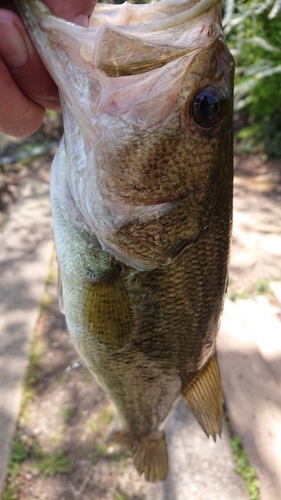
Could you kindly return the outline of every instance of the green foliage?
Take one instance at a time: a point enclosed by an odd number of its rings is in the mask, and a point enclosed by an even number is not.
[[[108,458],[109,454],[105,445],[98,443],[97,442],[94,446],[94,450],[93,453],[89,454],[88,459],[94,464],[98,463],[99,460],[103,458]]]
[[[250,495],[251,500],[259,500],[259,485],[258,480],[256,476],[256,471],[254,468],[250,467],[247,455],[245,451],[242,446],[241,441],[237,436],[234,436],[231,441],[231,447],[233,452],[234,458],[237,464],[236,472],[242,476],[245,482]]]
[[[234,105],[236,111],[246,110],[250,127],[248,135],[246,139],[251,146],[253,151],[262,149],[266,155],[281,156],[281,94],[280,90],[281,72],[281,50],[280,46],[281,30],[281,0],[225,0],[223,9],[224,15],[223,23],[226,36],[229,46],[235,58],[236,64],[235,98]],[[240,135],[239,139],[245,139]]]
[[[266,294],[272,295],[272,292],[270,288],[270,279],[266,279],[266,278],[264,279],[260,279],[254,282],[253,285],[254,289],[254,293],[255,295]]]
[[[53,453],[49,453],[41,449],[37,441],[34,439],[29,438],[25,441],[22,437],[18,436],[13,441],[7,480],[6,485],[1,497],[2,500],[17,500],[18,496],[18,480],[21,464],[27,460],[30,460],[32,465],[29,467],[36,469],[44,475],[47,476],[66,473],[71,471],[73,467],[69,458],[67,457],[59,450]]]
[[[40,471],[43,475],[47,476],[66,473],[71,471],[73,467],[69,458],[63,455],[62,451],[56,451],[55,453],[51,454],[44,451],[40,451],[37,455],[37,461],[35,465],[36,469]]]
[[[238,300],[245,300],[249,298],[251,298],[250,297],[249,293],[245,290],[239,289],[232,291],[229,293],[228,294],[228,298],[232,301],[234,302]]]
[[[99,421],[100,421],[108,425],[112,422],[116,414],[116,410],[114,405],[111,403],[105,407],[99,415]]]
[[[272,293],[270,286],[270,279],[266,278],[262,278],[255,281],[246,288],[248,289],[229,289],[227,295],[229,299],[234,302],[238,300],[255,299],[257,296],[265,294],[271,297]]]
[[[14,463],[19,463],[23,461],[29,457],[30,452],[28,449],[26,442],[19,438],[16,438],[13,443],[12,446],[12,450],[10,460]]]
[[[123,493],[116,493],[114,497],[114,500],[128,500],[128,498],[127,494],[122,492]]]
[[[74,415],[76,411],[76,407],[74,406],[66,406],[61,409],[60,414],[62,418],[66,423],[69,422]]]
[[[13,441],[8,470],[8,474],[6,484],[3,492],[1,498],[3,500],[18,500],[18,479],[20,468],[21,463],[28,459],[32,456],[32,445],[29,441],[24,439],[20,436],[16,436]]]
[[[105,459],[109,461],[120,462],[122,462],[125,458],[125,457],[129,456],[128,453],[120,452],[111,452],[109,451],[107,446],[101,443],[95,443],[94,446],[94,452],[88,455],[88,460],[89,460],[94,464],[98,463],[100,459]]]

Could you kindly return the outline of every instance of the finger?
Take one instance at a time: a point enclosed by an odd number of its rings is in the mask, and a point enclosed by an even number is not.
[[[96,4],[98,0],[44,0],[44,2],[50,9],[53,13],[69,21],[73,21],[76,16],[83,14],[89,16],[91,15]],[[13,0],[0,0],[0,8],[5,8],[16,11],[16,9],[12,1]]]
[[[0,45],[0,54],[12,77],[23,94],[29,99],[44,107],[56,110],[60,109],[59,104],[57,88],[49,74],[45,68],[28,35],[22,22],[16,14],[7,10],[2,10],[0,13],[0,28],[1,32]]]
[[[85,16],[89,17],[92,13],[95,6],[98,0],[45,0],[46,5],[48,6],[53,13],[67,20],[72,21],[79,16]]]
[[[45,112],[45,108],[49,107],[56,110],[59,107],[56,87],[48,73],[44,67],[31,42],[21,21],[16,14],[10,11],[0,10],[0,30],[1,34],[0,41],[0,86],[1,90],[0,95],[0,130],[7,134],[20,137],[28,135],[34,132],[41,125]]]
[[[0,43],[0,80],[0,130],[10,135],[19,136],[29,135],[39,127],[43,119],[45,108],[60,110],[56,86],[43,65],[19,17],[12,12],[12,2],[0,0],[0,7],[5,6],[10,10],[0,10],[0,28],[1,32]],[[71,21],[78,17],[79,23],[83,24],[81,17],[89,17],[97,0],[46,0],[46,3],[54,13]]]
[[[42,122],[45,112],[45,108],[34,102],[29,100],[20,90],[14,81],[2,60],[0,58],[0,86],[1,90],[0,105],[0,129],[3,133],[17,137],[23,137],[32,133],[38,129]]]

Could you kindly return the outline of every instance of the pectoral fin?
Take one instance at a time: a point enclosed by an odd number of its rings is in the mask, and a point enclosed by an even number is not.
[[[118,444],[124,447],[133,454],[134,464],[137,470],[140,474],[144,473],[146,480],[152,482],[165,480],[168,472],[168,459],[165,435],[165,431],[153,431],[148,435],[138,440],[129,434],[122,431],[117,431],[108,437],[108,441]]]
[[[182,394],[192,412],[208,437],[212,435],[213,439],[216,440],[216,434],[221,435],[223,408],[223,400],[221,388],[221,381],[219,368],[216,353],[202,370],[199,372],[183,392]]]
[[[127,293],[122,279],[118,272],[114,270],[102,279],[95,279],[94,274],[85,282],[86,292],[84,315],[88,330],[97,340],[114,349],[121,349],[128,342],[130,334],[130,314],[129,303]],[[88,276],[92,273],[88,270]]]

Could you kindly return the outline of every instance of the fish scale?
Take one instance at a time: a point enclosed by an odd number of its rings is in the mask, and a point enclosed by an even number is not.
[[[227,48],[220,25],[219,0],[197,0],[178,3],[168,0],[150,5],[97,5],[89,21],[89,27],[82,27],[55,17],[41,2],[33,0],[16,0],[18,7],[42,59],[59,87],[64,120],[65,136],[60,145],[52,167],[51,194],[55,237],[60,277],[60,297],[70,334],[77,350],[91,372],[115,403],[120,419],[120,426],[112,431],[108,439],[131,451],[136,469],[151,481],[164,480],[169,469],[164,424],[180,397],[184,398],[207,435],[220,435],[222,423],[222,398],[219,369],[216,354],[216,338],[226,289],[232,221],[232,115],[233,59]]]

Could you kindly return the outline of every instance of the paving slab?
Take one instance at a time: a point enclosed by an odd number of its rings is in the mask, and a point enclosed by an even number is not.
[[[222,435],[215,443],[212,438],[208,439],[183,400],[181,400],[168,421],[166,426],[169,455],[169,473],[167,479],[159,488],[158,500],[249,500],[250,498],[242,479],[235,471],[236,466],[233,460],[228,431],[224,423]]]
[[[256,468],[260,484],[260,500],[280,500],[281,496],[281,382],[280,376],[281,352],[280,344],[281,332],[281,324],[279,324],[279,335],[276,335],[276,350],[273,349],[274,340],[270,326],[270,321],[266,329],[266,317],[260,307],[259,303],[251,300],[243,300],[234,303],[227,300],[221,326],[221,331],[218,339],[219,359],[222,375],[222,384],[230,419],[235,431],[241,439],[244,447],[249,457],[250,464]],[[259,328],[264,328],[262,339],[257,332]],[[269,341],[268,347],[266,343],[267,337]]]
[[[0,493],[6,476],[11,444],[18,416],[24,380],[29,357],[29,346],[38,316],[53,248],[52,227],[51,213],[49,199],[49,185],[36,179],[29,179],[23,190],[21,200],[15,207],[0,236]]]
[[[281,305],[281,281],[274,281],[276,282],[271,282],[269,285],[276,298]]]
[[[280,284],[281,272],[281,235],[280,198],[274,186],[260,189],[255,189],[261,185],[262,175],[246,175],[247,169],[241,168],[241,175],[235,176],[234,189],[234,220],[232,254],[230,264],[230,288],[243,291],[245,296],[249,295],[248,300],[226,301],[218,341],[219,359],[222,375],[223,389],[230,419],[236,433],[241,439],[252,466],[256,468],[260,486],[260,500],[281,500],[281,288]],[[254,285],[258,282],[268,285],[273,293],[258,296]],[[238,159],[243,162],[243,158]]]
[[[280,211],[281,203],[279,198],[270,197],[268,193],[258,192],[248,188],[248,179],[246,175],[242,175],[239,177],[235,176],[234,181],[234,206],[233,239],[231,254],[230,271],[230,280],[235,282],[238,289],[243,289],[248,285],[258,280],[268,280],[281,281],[281,222]]]

